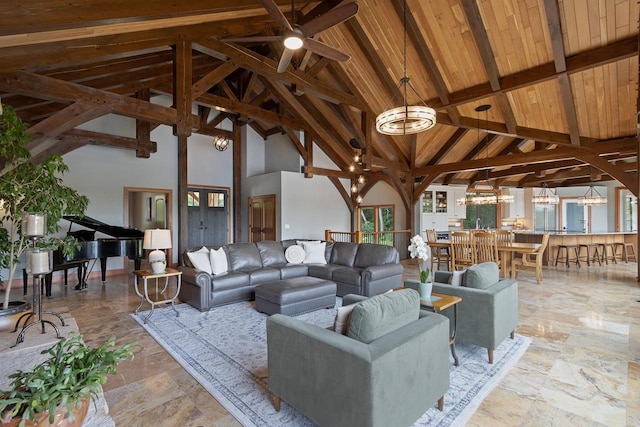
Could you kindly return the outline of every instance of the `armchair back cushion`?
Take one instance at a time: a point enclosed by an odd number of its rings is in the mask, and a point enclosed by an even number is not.
[[[358,249],[359,243],[335,242],[331,254],[330,264],[337,264],[350,267],[353,267]]]
[[[355,305],[350,317],[347,336],[367,344],[418,319],[420,312],[420,300],[419,295],[415,290],[407,289],[386,294],[378,295]]]
[[[469,267],[464,274],[462,280],[462,285],[470,288],[485,289],[493,285],[499,281],[499,270],[498,265],[494,262],[484,262]]]
[[[374,244],[362,243],[358,248],[354,263],[354,266],[360,268],[365,268],[371,266],[375,266],[395,263],[398,262],[398,254],[396,249],[391,246],[389,246]]]
[[[283,265],[287,263],[283,246],[281,242],[273,241],[264,241],[256,243],[264,268],[274,265]]]
[[[226,247],[229,261],[229,270],[234,271],[248,271],[262,268],[263,266],[259,251],[255,243],[235,243]]]

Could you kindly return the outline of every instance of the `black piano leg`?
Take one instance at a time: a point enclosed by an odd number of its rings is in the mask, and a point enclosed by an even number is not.
[[[136,271],[141,269],[141,259],[139,258],[134,258],[134,268]]]
[[[51,297],[52,287],[52,273],[51,273],[44,275],[44,279],[40,279],[43,280],[44,280],[44,284],[46,289],[46,294],[44,294],[48,297]]]
[[[78,283],[75,288],[77,290],[87,289],[87,284],[86,282],[88,269],[87,267],[87,263],[80,263],[77,268]]]
[[[101,276],[103,284],[107,283],[106,282],[106,272],[107,262],[107,258],[100,258]]]
[[[28,289],[28,276],[25,268],[22,269],[23,279],[23,295],[25,299],[27,297]]]

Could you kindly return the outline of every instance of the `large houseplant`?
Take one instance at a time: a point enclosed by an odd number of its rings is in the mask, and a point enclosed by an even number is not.
[[[65,338],[59,341],[52,347],[41,352],[49,355],[48,359],[28,372],[20,371],[10,375],[11,380],[11,390],[0,392],[0,424],[18,425],[21,427],[33,425],[47,426],[54,423],[54,419],[60,420],[60,413],[65,414],[68,425],[81,425],[91,398],[101,391],[101,387],[106,381],[108,374],[115,374],[118,363],[128,358],[133,358],[133,344],[126,344],[118,348],[115,347],[115,338],[111,338],[99,347],[95,348],[87,347],[79,334],[71,334],[69,338]]]
[[[64,213],[83,216],[88,204],[88,198],[69,187],[63,185],[61,175],[68,170],[60,156],[49,156],[43,161],[36,165],[32,163],[26,145],[31,139],[26,126],[11,107],[0,107],[0,226],[0,286],[3,286],[4,296],[1,309],[7,310],[9,306],[12,282],[19,265],[19,258],[28,246],[28,241],[22,233],[20,220],[23,212],[43,212],[47,217],[47,226],[46,233],[50,235],[58,231],[58,222]],[[39,243],[50,248],[62,247],[66,254],[72,249],[76,239],[63,239],[52,238]],[[8,269],[8,280],[3,284],[1,273]]]

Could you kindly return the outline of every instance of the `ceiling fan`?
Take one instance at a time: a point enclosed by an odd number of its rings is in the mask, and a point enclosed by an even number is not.
[[[357,2],[352,2],[335,8],[321,15],[302,25],[296,25],[294,20],[293,24],[289,22],[274,0],[259,0],[270,15],[283,29],[280,35],[251,36],[243,37],[225,38],[220,40],[226,42],[266,42],[283,40],[285,48],[278,64],[277,72],[282,73],[286,70],[296,50],[303,47],[319,55],[341,62],[348,60],[351,56],[311,37],[354,16],[358,13],[359,6]],[[295,18],[295,9],[292,1],[292,18]]]

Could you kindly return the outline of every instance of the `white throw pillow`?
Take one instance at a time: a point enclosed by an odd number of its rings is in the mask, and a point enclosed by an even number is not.
[[[213,275],[218,275],[222,274],[227,273],[228,269],[228,265],[227,256],[223,248],[222,247],[216,250],[212,249],[210,252],[210,260],[212,272]]]
[[[337,310],[336,317],[334,323],[334,331],[343,334],[341,335],[346,335],[348,330],[350,316],[354,308],[358,304],[350,304],[350,305],[339,307]]]
[[[454,271],[452,275],[451,281],[451,285],[454,286],[461,286],[462,284],[462,280],[463,276],[466,271],[466,269],[464,269],[460,271]]]
[[[206,272],[211,275],[212,271],[211,264],[209,257],[209,250],[204,246],[197,251],[187,252],[187,256],[195,268],[202,271]]]
[[[325,252],[326,242],[301,242],[305,252],[304,264],[327,264],[325,256]]]
[[[301,246],[295,245],[291,245],[286,249],[285,253],[285,257],[288,263],[292,263],[297,264],[303,263],[305,259],[305,249]]]
[[[303,243],[320,243],[320,240],[301,241],[296,240],[296,244],[299,246],[303,246]]]

